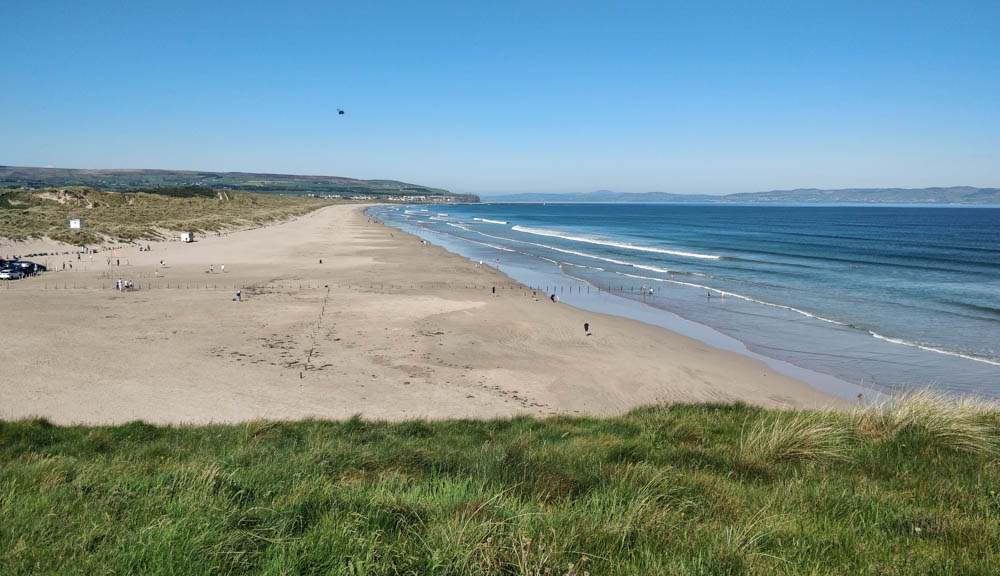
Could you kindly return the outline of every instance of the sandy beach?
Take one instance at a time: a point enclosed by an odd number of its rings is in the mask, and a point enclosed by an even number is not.
[[[134,245],[90,256],[48,256],[33,259],[49,265],[50,272],[0,287],[6,323],[0,335],[4,361],[0,389],[0,419],[42,416],[58,423],[112,424],[139,419],[156,423],[234,422],[253,419],[346,418],[356,414],[372,419],[479,418],[525,414],[617,414],[642,405],[667,402],[740,401],[772,407],[798,408],[834,405],[839,402],[752,359],[640,322],[582,311],[533,294],[500,273],[369,219],[358,205],[330,206],[291,222],[182,243],[173,241],[151,243],[148,253]],[[22,254],[68,250],[50,242],[2,247]],[[112,288],[118,278],[134,281],[139,290],[123,294]],[[243,302],[235,302],[237,288],[242,290]]]

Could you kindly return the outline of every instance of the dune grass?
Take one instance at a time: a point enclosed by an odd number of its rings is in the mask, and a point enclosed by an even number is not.
[[[1000,449],[995,429],[991,427],[985,416],[1000,413],[1000,404],[969,398],[954,400],[941,394],[926,390],[919,390],[898,395],[886,401],[854,411],[854,428],[869,439],[878,440],[893,437],[908,428],[932,436],[937,444],[959,451],[996,457]]]
[[[58,427],[39,420],[0,423],[0,574],[534,574],[995,574],[1000,559],[1000,462],[981,440],[998,438],[1000,416],[984,407],[931,417],[932,400],[942,409],[964,405],[926,396],[903,401],[881,421],[871,409],[857,413],[777,412],[740,405],[684,405],[639,409],[621,417],[379,423],[355,418],[347,421],[255,422],[229,426],[157,427],[138,422],[114,427]]]
[[[162,193],[132,192],[105,192],[83,187],[67,187],[38,190],[18,190],[0,191],[0,236],[17,240],[44,237],[77,245],[95,244],[107,239],[127,241],[160,239],[164,230],[204,232],[251,227],[299,216],[331,202],[303,196],[284,196],[232,191],[212,191],[208,194],[169,194],[181,189],[172,189]],[[83,230],[69,230],[68,223],[71,218],[82,218],[86,226]]]

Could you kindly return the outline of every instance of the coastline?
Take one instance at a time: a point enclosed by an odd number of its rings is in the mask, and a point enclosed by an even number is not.
[[[0,293],[12,312],[8,321],[25,329],[0,336],[16,377],[0,385],[0,418],[46,417],[57,423],[113,424],[136,419],[171,424],[244,421],[253,419],[346,418],[356,414],[369,419],[474,418],[560,414],[613,415],[644,405],[668,402],[743,402],[777,408],[843,407],[846,403],[776,371],[764,362],[649,324],[551,302],[495,271],[392,227],[369,223],[361,204],[326,207],[289,222],[202,239],[191,245],[156,241],[148,253],[129,246],[118,251],[125,267],[80,260],[76,268],[19,281]],[[122,294],[110,288],[119,275],[135,281],[140,290]],[[234,302],[236,287],[241,287],[245,302]],[[583,332],[584,321],[590,324],[592,337]]]
[[[560,267],[558,272],[545,272],[535,267],[528,267],[507,261],[503,264],[504,274],[513,281],[539,287],[540,290],[551,288],[565,303],[584,311],[607,314],[655,326],[702,342],[714,348],[732,352],[761,361],[780,373],[803,382],[815,389],[853,404],[860,393],[868,401],[887,400],[889,392],[852,383],[830,373],[820,371],[763,353],[737,337],[726,333],[714,327],[671,310],[657,306],[630,292],[618,292],[604,288],[585,279],[568,273]],[[472,254],[462,252],[469,247],[462,243],[457,236],[443,235],[433,230],[410,226],[400,226],[403,222],[385,222],[390,226],[443,247],[449,252],[471,261],[477,260]],[[480,255],[486,264],[494,268],[492,261]]]

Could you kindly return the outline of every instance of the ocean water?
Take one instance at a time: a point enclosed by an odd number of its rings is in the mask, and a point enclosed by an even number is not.
[[[373,216],[475,260],[496,266],[518,280],[556,294],[575,305],[640,318],[661,309],[737,340],[753,353],[833,377],[847,383],[881,391],[929,387],[956,393],[1000,397],[1000,208],[652,204],[481,204],[452,206],[386,206],[371,208]]]

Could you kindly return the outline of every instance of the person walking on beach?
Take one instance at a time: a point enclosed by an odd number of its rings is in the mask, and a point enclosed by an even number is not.
[[[494,285],[492,288],[492,296],[495,297],[496,295],[496,288]]]
[[[210,268],[209,272],[212,273],[214,273],[214,264],[210,264]]]
[[[225,271],[225,266],[223,263],[221,266],[221,272],[224,273]]]
[[[238,303],[239,302],[242,302],[242,297],[241,290],[237,290],[236,294]]]
[[[590,336],[589,323],[585,322],[584,325],[584,329],[587,336]]]

